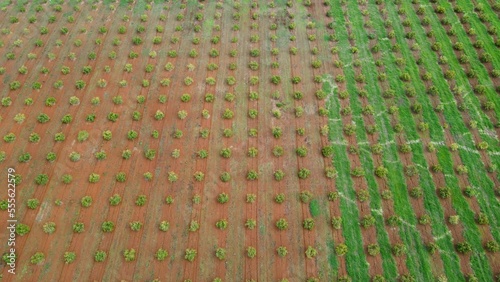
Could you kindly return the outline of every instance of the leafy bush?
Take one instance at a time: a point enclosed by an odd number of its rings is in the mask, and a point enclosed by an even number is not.
[[[168,231],[170,225],[168,221],[161,221],[158,227],[160,231],[166,232],[167,231]]]
[[[142,227],[143,224],[141,222],[137,221],[134,221],[129,223],[130,229],[133,231],[139,231]]]
[[[311,246],[308,246],[308,247],[305,252],[306,257],[311,259],[315,257],[316,257],[317,253],[317,250]]]
[[[285,200],[285,194],[281,193],[277,194],[276,195],[274,198],[275,202],[279,204],[283,203]]]
[[[102,223],[101,228],[103,232],[109,233],[113,231],[115,227],[115,224],[113,222],[109,221],[106,221]]]
[[[341,243],[336,246],[335,247],[335,252],[338,256],[342,256],[348,253],[348,248],[346,244]]]
[[[424,214],[418,218],[418,223],[422,225],[429,225],[431,222],[431,218],[428,214]]]
[[[38,264],[44,261],[45,259],[45,255],[41,252],[37,252],[32,256],[31,256],[30,260],[31,264]]]
[[[285,173],[281,170],[277,170],[274,172],[274,176],[275,180],[279,181],[283,180],[283,179],[285,175]]]
[[[48,222],[43,225],[43,229],[44,233],[49,234],[51,234],[55,232],[56,230],[56,224],[53,222]]]
[[[96,173],[91,173],[89,176],[89,182],[92,183],[97,183],[100,179],[100,175]]]
[[[255,219],[247,219],[245,223],[245,227],[246,227],[251,230],[255,228],[257,226],[256,221]]]
[[[224,248],[220,248],[220,247],[216,249],[215,253],[216,257],[220,260],[225,260],[226,258],[226,250]]]
[[[50,117],[47,115],[43,113],[41,115],[40,113],[37,117],[37,121],[40,123],[42,123],[42,124],[47,122],[50,121]]]
[[[84,196],[83,198],[82,196],[81,203],[82,207],[86,207],[84,208],[90,207],[93,201],[92,197],[90,196]]]
[[[386,220],[386,224],[389,226],[393,227],[398,226],[401,222],[401,218],[399,216],[395,215],[390,215]]]
[[[146,195],[138,195],[136,199],[135,204],[138,206],[144,206],[146,203],[147,199]]]
[[[134,261],[136,257],[136,250],[132,248],[133,249],[125,249],[123,253],[124,258],[126,262]]]
[[[246,197],[246,202],[249,203],[254,203],[257,197],[255,194],[247,194]]]
[[[356,192],[356,196],[358,201],[363,202],[369,200],[370,196],[368,190],[364,189],[358,189]]]
[[[403,244],[400,243],[393,245],[391,248],[393,255],[398,256],[402,256],[406,254],[407,250],[406,246]]]
[[[226,219],[220,219],[222,220],[218,220],[215,225],[216,225],[217,228],[223,230],[227,228],[228,222]]]
[[[97,160],[102,160],[106,159],[107,156],[105,151],[104,150],[100,150],[102,151],[99,151],[94,154]]]
[[[249,170],[251,171],[248,171],[247,175],[246,179],[247,177],[247,180],[254,180],[258,179],[258,172],[254,170]]]
[[[475,219],[476,217],[476,222],[481,225],[489,225],[489,220],[488,215],[482,212],[478,212],[480,213],[477,213]]]
[[[360,223],[362,227],[367,228],[375,225],[376,220],[375,220],[374,216],[370,215],[366,215],[362,217]]]
[[[377,166],[375,170],[375,175],[381,178],[385,178],[387,175],[389,171],[388,170],[388,169],[381,165],[379,166]]]
[[[224,158],[226,158],[226,159],[231,157],[232,153],[230,148],[222,148],[220,152],[220,156]]]
[[[300,168],[302,169],[299,169],[298,173],[298,177],[301,179],[305,179],[309,177],[311,172],[309,172],[311,171],[305,168]]]
[[[195,257],[196,259],[197,251],[194,249],[189,249],[189,248],[185,250],[185,254],[184,258],[188,261],[190,262],[194,261]]]
[[[286,256],[288,252],[286,248],[287,247],[281,246],[280,246],[276,249],[278,256],[283,257],[285,257]]]
[[[204,180],[204,173],[203,173],[199,171],[195,172],[193,176],[194,176],[195,180],[200,182]]]
[[[94,255],[94,260],[97,262],[103,262],[107,257],[107,255],[105,251],[98,250],[100,251],[96,251],[96,253]]]
[[[22,223],[18,223],[16,226],[16,231],[15,231],[17,235],[22,236],[23,236],[30,232],[30,228],[29,226]]]
[[[423,195],[423,191],[421,187],[414,187],[410,189],[409,193],[411,197],[417,199],[417,198],[421,198]]]
[[[282,218],[281,218],[276,221],[276,226],[278,229],[279,230],[286,230],[288,227],[288,223],[286,219]]]
[[[37,199],[28,199],[27,202],[27,207],[30,209],[36,209],[39,205],[39,200]]]
[[[378,255],[379,253],[380,255],[380,246],[377,244],[369,244],[367,247],[367,251],[369,255],[374,256]]]
[[[301,146],[297,148],[296,151],[297,156],[301,157],[305,157],[307,154],[307,148],[305,146]]]
[[[221,172],[220,179],[223,182],[228,182],[231,178],[230,174],[227,172],[223,172],[222,174]]]
[[[70,160],[74,162],[79,161],[81,156],[80,155],[79,153],[72,151],[74,152],[70,153],[70,157],[69,155]]]
[[[308,230],[312,230],[314,228],[315,222],[313,218],[306,218],[305,220],[304,218],[303,225],[302,223],[304,229]]]
[[[488,240],[484,245],[485,249],[489,252],[493,253],[495,252],[499,252],[500,250],[500,244],[497,242],[493,240]]]
[[[83,130],[84,131],[79,131],[78,133],[77,140],[80,142],[82,142],[88,139],[89,137],[89,133],[87,131]]]
[[[84,223],[82,222],[75,222],[72,227],[73,232],[76,233],[80,233],[84,232]]]
[[[40,137],[39,134],[38,134],[34,132],[30,134],[29,137],[29,142],[33,143],[37,143],[40,141]]]
[[[250,258],[254,258],[256,256],[257,252],[256,248],[251,246],[250,246],[246,248],[247,252],[247,256]]]
[[[458,252],[462,254],[464,254],[468,253],[472,251],[472,245],[466,241],[465,241],[454,244],[457,251]]]
[[[74,261],[76,258],[76,254],[73,252],[65,252],[63,256],[64,262],[67,264],[74,262]]]
[[[156,152],[156,151],[152,149],[149,149],[144,152],[144,156],[149,160],[153,160],[155,158]]]
[[[126,174],[124,172],[120,172],[116,174],[115,178],[117,182],[121,182],[122,183],[126,181]]]
[[[452,192],[451,193],[451,188],[447,187],[441,187],[437,189],[438,195],[441,199],[446,199],[450,197]]]
[[[217,202],[223,204],[228,202],[229,200],[229,195],[225,193],[220,193],[217,197]]]
[[[35,183],[39,185],[44,185],[48,183],[49,179],[48,175],[46,174],[40,174],[35,177]]]
[[[155,254],[155,258],[159,261],[164,261],[168,256],[168,251],[165,250],[161,248],[160,249],[159,248]]]

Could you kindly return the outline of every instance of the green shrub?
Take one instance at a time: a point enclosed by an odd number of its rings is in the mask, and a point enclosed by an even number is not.
[[[83,198],[82,196],[81,203],[82,207],[90,207],[93,201],[93,200],[91,196],[84,196]]]
[[[49,152],[46,157],[46,160],[49,162],[54,162],[56,159],[56,154],[53,152]]]
[[[472,251],[472,245],[469,243],[465,241],[454,244],[457,251],[458,252],[462,254],[466,254]]]
[[[167,221],[162,221],[161,223],[160,221],[159,227],[158,225],[159,230],[164,232],[168,231],[169,227],[169,222]]]
[[[276,221],[276,226],[278,229],[278,230],[282,231],[287,229],[288,227],[288,223],[286,219],[282,218],[281,218]]]
[[[73,176],[72,176],[69,174],[64,174],[61,178],[61,179],[64,184],[70,184],[73,180]]]
[[[152,149],[148,149],[144,152],[144,156],[149,160],[153,160],[155,158],[156,152],[156,151]]]
[[[298,173],[298,177],[301,179],[305,179],[309,177],[311,172],[309,172],[311,171],[305,168],[300,168],[302,169],[299,169]]]
[[[49,234],[51,234],[55,232],[56,230],[56,224],[53,222],[47,222],[43,225],[43,229],[44,233]]]
[[[192,262],[193,262],[196,257],[197,253],[198,252],[194,249],[189,249],[189,248],[185,250],[185,255],[184,257],[187,261]]]
[[[311,246],[308,246],[308,247],[305,252],[306,257],[311,259],[315,257],[316,257],[317,253],[317,250]]]
[[[204,180],[204,176],[205,176],[203,172],[202,172],[199,171],[195,172],[193,176],[194,176],[195,180],[200,182]]]
[[[307,148],[305,146],[301,146],[297,148],[296,151],[297,156],[301,157],[305,157],[307,154]]]
[[[159,261],[164,261],[168,256],[168,251],[165,250],[161,248],[160,249],[159,248],[155,254],[155,258]]]
[[[285,257],[286,256],[288,252],[286,248],[287,247],[281,246],[280,246],[276,249],[278,256],[283,257]]]
[[[59,132],[55,134],[54,137],[54,141],[58,142],[62,142],[62,141],[66,140],[66,136],[63,134],[65,133]]]
[[[15,231],[17,235],[22,236],[23,236],[30,232],[30,228],[29,226],[22,223],[18,223],[16,226],[16,231]]]
[[[216,225],[217,228],[223,230],[227,228],[228,222],[226,219],[220,219],[222,220],[218,220],[215,225]]]
[[[305,220],[304,218],[303,225],[302,223],[304,229],[308,230],[312,230],[314,228],[315,222],[313,218],[306,218]]]
[[[126,262],[134,261],[136,257],[136,253],[135,249],[131,248],[133,249],[125,249],[123,253],[124,258]]]
[[[35,177],[35,183],[39,185],[44,185],[48,183],[49,179],[48,175],[46,174],[40,174]]]
[[[96,173],[92,173],[90,174],[88,179],[90,183],[97,183],[100,179],[100,175]]]
[[[76,254],[73,252],[65,252],[63,256],[63,257],[65,264],[69,264],[73,262],[76,258]]]
[[[256,256],[257,252],[256,248],[251,246],[250,246],[246,248],[247,252],[247,257],[252,258],[254,258]]]
[[[348,248],[346,244],[341,243],[336,246],[335,247],[335,251],[336,255],[341,256],[342,256],[348,253]]]
[[[225,193],[220,193],[217,197],[217,202],[223,204],[227,203],[229,200],[229,195]]]
[[[405,245],[400,243],[393,245],[391,248],[393,255],[398,256],[402,256],[406,254],[407,253],[407,249]]]
[[[367,251],[369,255],[374,256],[375,256],[380,254],[380,246],[377,244],[369,244],[367,247]]]
[[[115,206],[119,205],[122,199],[120,195],[119,194],[115,194],[109,198],[109,203],[111,206]]]
[[[84,232],[84,223],[82,222],[77,222],[73,224],[72,229],[74,233],[80,233]]]
[[[220,260],[225,260],[226,258],[226,250],[224,248],[220,248],[220,247],[216,249],[215,253],[216,257]]]
[[[45,256],[42,252],[38,252],[36,253],[32,256],[31,256],[30,260],[31,264],[39,264],[45,260]]]
[[[129,223],[130,229],[133,231],[139,231],[142,227],[143,224],[141,222],[137,221],[134,221]]]
[[[115,227],[115,224],[113,222],[109,221],[106,221],[102,223],[101,228],[103,232],[109,233],[113,231]]]
[[[220,155],[224,158],[230,158],[232,154],[232,152],[230,148],[223,148],[222,150],[221,148]]]
[[[223,182],[228,182],[231,178],[230,174],[227,172],[223,172],[222,174],[221,172],[220,179]]]
[[[103,262],[107,257],[107,255],[105,251],[96,251],[96,253],[94,255],[94,260],[97,262]]]
[[[245,223],[245,227],[251,230],[255,228],[257,226],[256,221],[255,219],[247,219],[247,221]]]
[[[37,199],[28,199],[27,202],[27,207],[30,209],[36,209],[39,205],[39,200]]]
[[[138,206],[144,206],[146,203],[147,199],[146,195],[138,195],[136,199],[135,204]]]
[[[122,183],[126,181],[126,174],[124,172],[120,172],[116,174],[115,178],[117,182],[121,182]]]
[[[285,175],[285,173],[281,170],[277,170],[274,172],[274,176],[275,180],[279,181],[283,180],[283,179]]]

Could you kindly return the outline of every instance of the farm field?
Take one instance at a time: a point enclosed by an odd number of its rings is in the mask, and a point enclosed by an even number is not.
[[[96,0],[12,1],[0,0],[0,223],[0,281],[388,281],[500,281],[500,47],[500,3],[496,0],[347,0],[255,1],[245,0],[193,1]]]

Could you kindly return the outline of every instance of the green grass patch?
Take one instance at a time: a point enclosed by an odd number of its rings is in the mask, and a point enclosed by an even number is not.
[[[320,208],[319,203],[317,199],[313,199],[309,204],[309,210],[312,216],[315,217],[319,215],[320,213]]]

